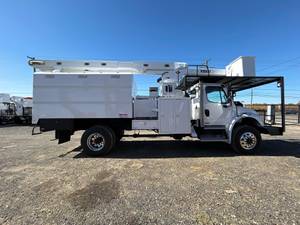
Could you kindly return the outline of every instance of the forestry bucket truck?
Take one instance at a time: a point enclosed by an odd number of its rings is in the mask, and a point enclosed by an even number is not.
[[[204,142],[225,142],[231,145],[236,152],[247,154],[251,154],[258,150],[261,140],[261,133],[273,135],[282,135],[285,129],[284,100],[284,77],[256,76],[254,57],[239,57],[223,69],[210,68],[206,65],[191,65],[181,62],[108,61],[102,60],[71,61],[30,59],[28,64],[34,68],[33,91],[33,108],[32,123],[39,127],[42,132],[54,130],[59,144],[70,140],[75,131],[84,130],[81,140],[81,145],[85,153],[92,156],[105,155],[111,151],[124,134],[124,130],[151,130],[156,132],[157,136],[169,136],[179,139],[186,136],[194,137]],[[276,82],[281,91],[281,124],[274,126],[265,123],[256,111],[246,108],[239,102],[233,101],[237,92],[267,84]],[[159,87],[150,87],[148,96],[134,96],[133,91],[133,75],[160,75],[157,81]]]

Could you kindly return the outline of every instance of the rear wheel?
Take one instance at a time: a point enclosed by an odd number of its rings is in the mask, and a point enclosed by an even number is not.
[[[182,140],[183,136],[179,135],[173,135],[173,138],[176,140]]]
[[[112,128],[108,127],[105,128],[108,129],[112,136],[112,149],[114,147],[117,141],[116,133],[115,132]]]
[[[232,146],[235,151],[239,153],[248,154],[254,154],[258,149],[260,145],[261,141],[261,136],[259,131],[253,127],[248,125],[244,125],[236,128],[233,133],[232,142]]]
[[[108,127],[102,126],[95,126],[86,130],[83,134],[81,140],[81,144],[84,153],[90,156],[98,156],[105,155],[109,153],[113,147],[115,143],[115,135],[112,129]]]
[[[15,117],[14,119],[14,123],[17,124],[22,124],[23,122],[19,117]]]
[[[124,135],[124,130],[116,130],[116,143],[119,143],[122,138]]]

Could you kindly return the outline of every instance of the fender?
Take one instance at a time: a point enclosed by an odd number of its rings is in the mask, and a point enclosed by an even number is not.
[[[262,126],[263,126],[261,121],[260,120],[258,116],[256,116],[245,114],[243,114],[239,116],[234,118],[229,125],[227,129],[228,140],[228,144],[231,144],[232,140],[232,133],[234,128],[236,124],[242,121],[243,119],[248,118],[252,120],[257,124],[255,125]]]

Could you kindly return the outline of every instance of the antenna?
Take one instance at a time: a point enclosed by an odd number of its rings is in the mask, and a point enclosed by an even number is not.
[[[203,65],[204,66],[206,67],[208,76],[210,75],[210,72],[208,64],[210,60],[211,61],[210,57],[209,59],[205,59]]]

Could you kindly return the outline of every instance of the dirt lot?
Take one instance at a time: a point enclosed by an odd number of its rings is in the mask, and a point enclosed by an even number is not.
[[[202,144],[197,141],[187,140],[180,142],[168,138],[152,139],[139,139],[125,138],[112,154],[104,158],[88,158],[81,153],[79,145],[80,133],[76,134],[70,143],[59,145],[54,141],[52,132],[31,137],[31,127],[10,126],[0,128],[0,224],[119,224],[300,224],[300,126],[289,126],[284,137],[266,137],[259,154],[255,156],[239,156],[234,153],[224,144]]]

